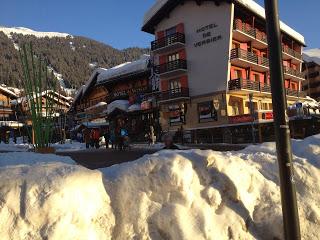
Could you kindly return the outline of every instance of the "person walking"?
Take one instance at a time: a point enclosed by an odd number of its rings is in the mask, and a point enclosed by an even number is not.
[[[99,142],[100,140],[100,130],[98,129],[93,129],[92,132],[92,136],[93,148],[94,146],[97,150],[100,146]]]
[[[87,128],[86,127],[83,131],[83,139],[85,143],[86,147],[87,150],[90,146],[90,130]]]
[[[104,136],[106,148],[107,150],[109,148],[110,134],[110,132],[108,128],[106,128],[104,132]]]

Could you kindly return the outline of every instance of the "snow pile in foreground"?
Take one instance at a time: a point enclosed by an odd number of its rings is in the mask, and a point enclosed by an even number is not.
[[[36,162],[32,166],[22,165],[0,167],[0,233],[3,239],[39,239],[43,238],[56,239],[190,239],[282,239],[282,222],[274,142],[255,146],[251,146],[239,152],[220,152],[195,150],[181,151],[162,151],[152,155],[148,155],[134,162],[119,165],[93,172],[66,162]],[[320,225],[319,189],[320,185],[320,135],[301,141],[293,141],[296,180],[303,239],[319,239],[318,232]],[[0,154],[0,161],[7,157]]]
[[[79,166],[74,165],[72,160],[67,157],[59,157],[55,155],[45,155],[30,153],[8,153],[0,155],[0,232],[1,239],[22,239],[26,240],[49,239],[81,239],[85,240],[90,239],[110,239],[112,227],[114,226],[114,216],[110,208],[110,199],[104,188],[102,180],[102,173],[95,171],[91,171]],[[29,159],[31,163],[26,164]],[[15,165],[11,164],[11,160]]]

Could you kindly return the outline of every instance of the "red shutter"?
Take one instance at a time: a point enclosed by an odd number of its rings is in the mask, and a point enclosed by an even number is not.
[[[183,88],[188,88],[188,76],[186,75],[182,76],[181,75],[180,81],[182,89]]]
[[[168,81],[166,80],[161,80],[161,91],[167,91],[169,86],[168,85]]]
[[[183,60],[186,60],[186,53],[185,49],[183,49],[179,51],[179,58]]]
[[[176,28],[176,32],[180,33],[184,33],[184,25],[185,24],[181,23],[177,25]]]
[[[285,80],[285,88],[289,88],[289,80]]]
[[[160,31],[156,33],[156,38],[159,39],[165,37],[165,32],[164,31]]]
[[[161,64],[165,64],[167,61],[167,56],[165,55],[160,55],[159,58],[159,62],[160,66]]]

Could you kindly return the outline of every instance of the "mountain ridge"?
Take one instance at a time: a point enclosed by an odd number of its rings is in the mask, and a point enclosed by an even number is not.
[[[49,68],[53,70],[58,80],[63,81],[66,88],[78,88],[85,83],[95,68],[99,67],[106,68],[110,68],[125,62],[133,61],[139,59],[141,55],[149,53],[149,48],[130,47],[120,50],[101,42],[82,36],[75,36],[67,33],[49,32],[40,32],[30,29],[22,27],[17,27],[11,28],[0,26],[0,83],[15,87],[19,86],[23,78],[22,73],[18,50],[22,45],[32,42],[35,54],[47,60]]]

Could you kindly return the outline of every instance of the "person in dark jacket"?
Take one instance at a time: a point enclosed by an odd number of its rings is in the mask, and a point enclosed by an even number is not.
[[[165,147],[162,149],[179,150],[179,147],[178,146],[174,144],[172,135],[171,135],[168,133],[169,134],[165,134],[163,138],[163,143],[164,141]]]

